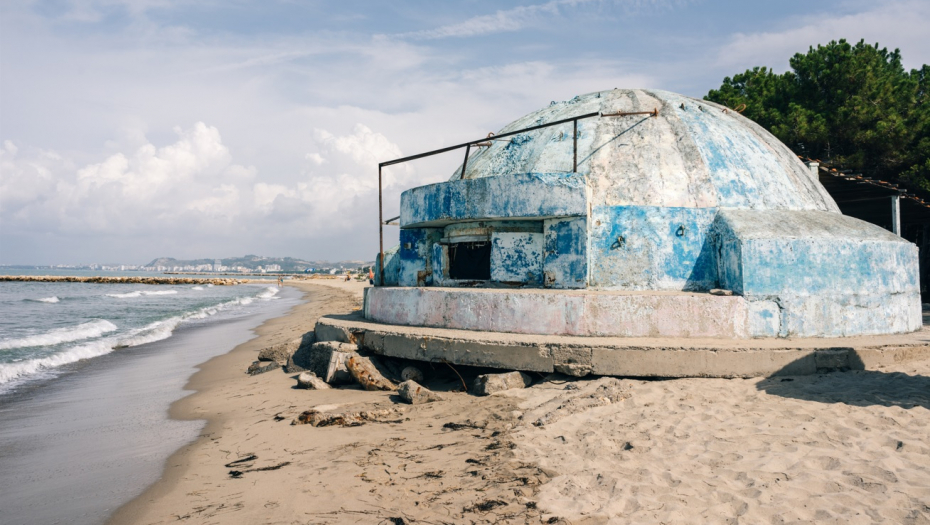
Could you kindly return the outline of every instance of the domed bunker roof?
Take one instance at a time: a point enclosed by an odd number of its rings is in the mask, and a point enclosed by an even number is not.
[[[585,175],[592,202],[612,206],[637,206],[840,211],[834,201],[802,162],[780,141],[757,124],[734,111],[713,103],[665,91],[640,89],[617,89],[581,95],[564,102],[554,102],[507,125],[498,134],[594,112],[605,114],[659,110],[657,116],[639,115],[591,118],[578,121],[578,172]],[[572,171],[573,157],[572,124],[567,123],[492,141],[490,147],[482,148],[469,158],[464,179],[470,179],[528,173],[566,173]],[[461,166],[451,179],[461,179]]]

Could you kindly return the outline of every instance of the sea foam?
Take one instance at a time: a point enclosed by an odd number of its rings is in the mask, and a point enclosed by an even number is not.
[[[0,350],[31,347],[48,346],[94,338],[116,330],[118,326],[106,320],[97,320],[70,327],[56,329],[40,334],[14,339],[0,340]]]

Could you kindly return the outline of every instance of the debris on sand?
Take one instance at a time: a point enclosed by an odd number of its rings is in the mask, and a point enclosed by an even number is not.
[[[406,402],[413,405],[443,400],[440,395],[424,387],[412,380],[407,380],[399,385],[397,389],[398,395]]]
[[[473,393],[477,395],[490,395],[499,392],[512,389],[522,389],[532,385],[532,379],[528,374],[517,371],[507,373],[479,375],[475,380],[473,388]]]

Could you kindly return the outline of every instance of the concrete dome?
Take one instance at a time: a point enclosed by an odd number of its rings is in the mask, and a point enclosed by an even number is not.
[[[658,117],[633,116],[594,118],[579,121],[578,172],[585,175],[591,194],[589,201],[609,206],[633,206],[839,211],[834,201],[802,162],[780,141],[761,127],[738,113],[713,103],[661,90],[616,89],[582,95],[565,102],[557,102],[512,122],[497,133],[502,133],[593,112],[610,113],[658,110]],[[482,148],[468,160],[465,179],[474,179],[504,175],[565,173],[572,171],[572,127],[569,123],[494,141],[490,148]],[[461,166],[451,179],[461,179]]]

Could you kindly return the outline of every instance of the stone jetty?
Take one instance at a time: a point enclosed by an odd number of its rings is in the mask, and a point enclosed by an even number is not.
[[[229,278],[206,278],[172,277],[132,276],[32,276],[0,275],[0,282],[16,281],[23,282],[75,282],[98,283],[131,284],[145,284],[149,285],[162,284],[176,285],[189,284],[209,284],[221,286],[243,284],[249,280]]]

